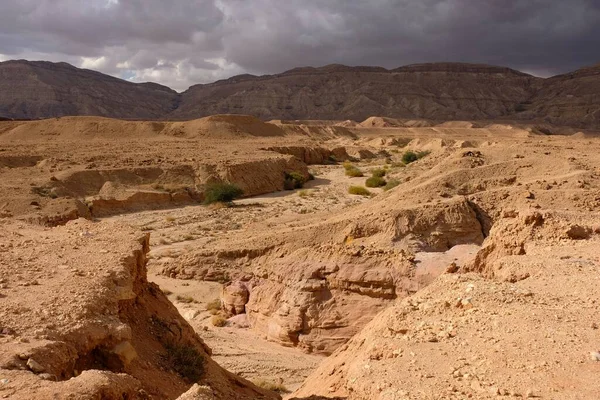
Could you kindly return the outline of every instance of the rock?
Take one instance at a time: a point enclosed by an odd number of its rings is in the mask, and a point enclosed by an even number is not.
[[[579,240],[588,239],[590,236],[592,231],[589,227],[585,227],[580,225],[572,225],[567,231],[566,233],[569,238],[575,240]]]
[[[245,306],[248,302],[249,298],[249,291],[246,285],[240,281],[236,281],[229,285],[222,288],[221,298],[222,308],[227,312],[233,315],[245,313]]]
[[[117,355],[125,367],[129,365],[138,355],[135,349],[129,341],[123,341],[115,346],[112,351],[116,355]]]
[[[41,379],[51,381],[57,381],[57,377],[55,375],[47,373],[42,373],[38,375]]]
[[[527,199],[534,199],[535,197],[535,195],[530,191],[525,191],[523,194],[523,196]]]
[[[212,389],[208,386],[201,386],[195,383],[189,390],[176,399],[179,400],[211,400],[215,399]]]
[[[183,313],[184,320],[185,318],[187,321],[191,321],[192,320],[200,314],[199,310],[188,310]]]
[[[29,369],[35,373],[43,373],[45,370],[45,368],[40,364],[32,358],[29,358],[26,364]]]
[[[600,361],[600,352],[596,351],[592,351],[591,353],[590,351],[590,359],[593,361]]]
[[[456,273],[459,269],[459,268],[455,262],[452,262],[446,269],[446,273]]]

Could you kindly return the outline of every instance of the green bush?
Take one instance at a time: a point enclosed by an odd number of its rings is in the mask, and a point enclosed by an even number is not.
[[[191,383],[197,382],[204,375],[204,358],[195,347],[184,344],[169,344],[165,346],[167,351],[166,360],[170,367],[174,370],[181,376],[186,379]]]
[[[415,152],[409,150],[404,153],[402,157],[402,162],[405,164],[409,164],[422,158],[426,156],[431,153],[429,151]]]
[[[384,191],[387,191],[399,185],[400,183],[400,181],[395,179],[387,182],[387,183],[384,187]]]
[[[372,176],[375,177],[381,178],[385,176],[386,174],[386,170],[381,168],[378,168],[371,171]]]
[[[302,188],[304,184],[307,180],[304,175],[299,172],[294,171],[289,173],[285,172],[284,183],[284,187],[286,190],[290,190]]]
[[[350,186],[348,190],[348,193],[354,195],[366,196],[370,196],[371,194],[371,192],[369,190],[362,186]]]
[[[360,177],[364,176],[363,172],[358,168],[349,162],[347,161],[343,163],[343,165],[345,169],[345,173],[347,176],[354,177]]]
[[[386,180],[380,177],[374,176],[371,177],[367,179],[366,180],[365,184],[367,187],[374,188],[381,187],[386,185]]]
[[[205,197],[204,204],[210,204],[220,202],[228,203],[239,197],[243,196],[243,190],[234,184],[228,183],[215,183],[207,185],[205,192]]]

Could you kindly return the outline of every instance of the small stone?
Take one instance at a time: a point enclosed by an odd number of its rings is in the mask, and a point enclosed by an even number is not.
[[[466,298],[461,300],[461,304],[462,308],[469,309],[473,308],[474,307],[470,298]]]
[[[6,384],[10,382],[8,379],[0,379],[0,383],[2,384]]]
[[[595,351],[591,351],[593,352],[590,352],[590,357],[592,361],[600,361],[600,352]]]
[[[35,373],[41,373],[45,371],[44,367],[32,358],[29,358],[26,365],[30,368],[29,369]]]
[[[124,366],[127,366],[138,356],[136,351],[129,341],[123,341],[115,346],[112,350],[112,353],[118,356]]]
[[[523,194],[523,196],[527,199],[534,199],[535,197],[535,196],[532,192],[528,191],[525,191]]]
[[[446,273],[456,273],[459,269],[459,268],[455,262],[452,262],[446,269]]]
[[[57,377],[55,375],[47,373],[42,373],[38,375],[41,379],[51,381],[57,381]]]

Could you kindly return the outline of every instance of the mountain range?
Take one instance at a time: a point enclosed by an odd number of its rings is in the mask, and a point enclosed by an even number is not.
[[[279,74],[259,76],[242,75],[208,84],[195,85],[181,93],[154,83],[133,83],[94,71],[77,68],[66,63],[15,60],[0,63],[0,118],[33,119],[80,115],[91,115],[127,119],[158,120],[188,120],[216,114],[250,114],[263,119],[296,119],[363,120],[371,116],[417,119],[450,120],[513,120],[534,121],[585,128],[600,127],[600,65],[580,69],[573,72],[548,78],[540,78],[505,67],[459,63],[436,63],[411,65],[389,70],[381,67],[352,67],[334,64],[318,68],[309,67],[297,68]]]

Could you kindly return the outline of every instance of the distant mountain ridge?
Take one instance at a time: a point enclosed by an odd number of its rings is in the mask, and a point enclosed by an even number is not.
[[[265,119],[350,119],[360,121],[372,116],[445,120],[463,120],[508,119],[533,120],[577,127],[600,127],[600,65],[545,79],[508,68],[478,64],[452,63],[434,63],[409,65],[389,70],[381,67],[353,67],[336,64],[319,67],[299,67],[279,74],[259,76],[245,74],[207,84],[198,84],[181,93],[156,83],[133,83],[90,70],[80,69],[65,63],[18,61],[0,62],[0,118],[31,119],[76,115],[91,115],[128,119],[162,119],[185,120],[217,114],[250,114]]]

